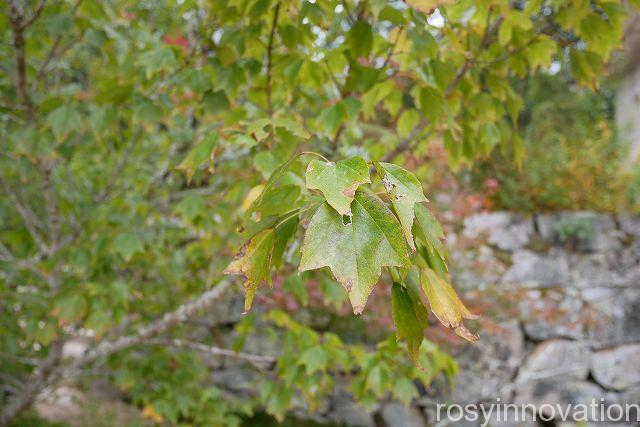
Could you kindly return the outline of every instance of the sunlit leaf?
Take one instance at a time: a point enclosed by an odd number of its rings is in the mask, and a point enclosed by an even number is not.
[[[314,159],[308,165],[306,173],[306,182],[307,188],[320,190],[324,195],[328,203],[341,215],[346,215],[350,213],[350,206],[359,185],[370,182],[369,169],[365,160],[359,157],[352,157],[354,158],[339,161],[335,163],[329,163]]]

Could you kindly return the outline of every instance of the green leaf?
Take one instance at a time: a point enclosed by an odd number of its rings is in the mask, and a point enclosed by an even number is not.
[[[125,261],[129,262],[135,254],[144,252],[144,243],[138,235],[131,233],[122,233],[117,236],[114,240],[112,244],[112,249],[115,253],[119,254],[123,257]]]
[[[355,196],[352,211],[352,217],[343,217],[326,203],[320,206],[309,222],[304,239],[299,272],[326,267],[330,268],[334,276],[346,289],[355,314],[360,314],[363,310],[369,295],[377,282],[383,266],[406,266],[409,262],[406,248],[399,223],[393,214],[378,198],[359,192]]]
[[[394,385],[392,393],[394,398],[402,403],[407,406],[410,405],[413,399],[418,397],[419,395],[418,391],[415,385],[406,377],[401,376],[394,381]]]
[[[74,321],[84,316],[88,306],[86,298],[82,295],[75,293],[66,293],[59,297],[55,301],[53,310],[56,317],[61,321],[66,323]]]
[[[444,233],[438,221],[428,208],[422,204],[416,204],[415,207],[416,220],[414,229],[416,237],[422,241],[432,253],[437,253],[443,261],[446,259],[447,255],[446,249],[443,244],[441,239],[444,239]]]
[[[322,372],[326,369],[328,360],[327,352],[323,348],[319,346],[315,346],[310,348],[304,352],[300,358],[298,363],[306,368],[306,373],[309,375],[315,372]]]
[[[329,305],[334,307],[336,309],[340,309],[345,301],[345,294],[342,288],[334,282],[326,278],[322,278],[320,282],[320,289],[323,294],[324,300],[325,305]]]
[[[245,313],[250,310],[255,293],[258,287],[265,281],[271,286],[270,266],[272,251],[274,244],[274,229],[270,228],[260,232],[253,237],[241,247],[231,264],[225,270],[225,274],[239,274],[244,276],[246,280],[244,284],[245,292]]]
[[[368,57],[373,47],[373,36],[371,27],[367,21],[359,20],[352,26],[347,35],[346,39],[346,43],[350,48],[351,57],[356,60],[362,57]]]
[[[320,190],[323,194],[330,205],[341,215],[346,215],[350,213],[350,206],[359,185],[370,182],[369,169],[365,160],[360,157],[354,157],[349,159],[339,161],[335,163],[329,163],[315,159],[311,161],[308,165],[306,173],[306,184],[307,188]]]
[[[81,129],[83,125],[82,118],[78,112],[73,106],[65,104],[51,112],[47,117],[47,122],[51,128],[57,140],[61,141],[72,131]]]
[[[397,340],[406,339],[409,354],[412,360],[416,363],[419,353],[419,349],[424,337],[424,330],[428,324],[428,313],[422,303],[416,289],[410,286],[404,287],[399,283],[394,282],[392,286],[392,312],[394,323],[396,327],[396,334]]]
[[[274,246],[271,263],[275,268],[279,268],[282,264],[284,252],[288,243],[295,234],[299,223],[299,216],[295,215],[280,224],[276,228]]]
[[[446,106],[442,93],[437,89],[433,87],[425,87],[420,90],[419,99],[420,108],[424,115],[432,122],[437,121]]]
[[[418,123],[420,119],[419,113],[414,109],[409,109],[404,111],[400,116],[397,123],[397,132],[399,136],[403,138],[409,135]]]
[[[246,214],[250,214],[252,212],[261,205],[265,196],[271,189],[275,184],[284,174],[290,166],[299,156],[295,155],[274,169],[269,178],[265,184],[260,194],[249,207],[246,212]]]
[[[272,215],[277,215],[292,211],[296,206],[295,204],[300,194],[300,187],[293,185],[285,185],[270,190],[265,194],[260,205],[255,210],[260,213],[262,218]]]
[[[209,113],[214,114],[229,109],[230,104],[225,92],[221,90],[216,91],[206,91],[203,97],[203,102],[205,107]]]
[[[186,173],[188,182],[190,182],[195,172],[205,161],[209,161],[209,172],[213,173],[214,150],[218,140],[218,135],[214,133],[208,135],[205,139],[192,148],[188,154],[180,164],[176,168],[185,172]]]
[[[415,251],[415,245],[412,232],[412,228],[415,214],[415,204],[427,201],[419,181],[414,175],[403,168],[393,164],[380,162],[374,162],[374,165],[383,182],[385,188],[390,198],[402,226],[405,237],[411,249]]]
[[[323,130],[327,135],[332,136],[336,133],[341,123],[346,119],[347,113],[346,106],[342,103],[337,103],[320,111],[318,118],[318,122],[321,126]]]
[[[295,136],[297,136],[303,139],[306,139],[310,137],[310,135],[302,125],[302,124],[294,120],[286,118],[277,118],[270,121],[275,130],[275,128],[282,128],[286,130]]]

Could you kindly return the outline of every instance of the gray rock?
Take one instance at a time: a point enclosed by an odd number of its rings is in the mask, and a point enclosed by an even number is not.
[[[344,392],[339,392],[331,398],[331,410],[329,417],[332,422],[338,423],[342,423],[350,427],[375,427],[376,425],[374,418],[364,407],[355,403],[351,395]]]
[[[541,341],[556,338],[566,338],[577,340],[584,338],[583,311],[583,303],[578,293],[569,289],[548,289],[543,292],[539,290],[528,290],[518,301],[519,312],[527,338],[537,341]]]
[[[606,388],[618,390],[625,390],[635,386],[640,386],[640,344],[633,344],[596,352],[593,357],[592,372],[593,376],[598,383]]]
[[[582,290],[582,297],[588,307],[590,321],[586,324],[587,336],[592,347],[599,349],[630,343],[640,342],[640,289],[626,289],[595,288]]]
[[[407,407],[398,403],[390,403],[383,406],[381,412],[381,416],[384,422],[387,426],[400,427],[425,427],[426,424],[423,416],[417,408],[413,407]]]
[[[640,386],[629,389],[621,395],[620,399],[620,403],[625,406],[625,409],[627,412],[630,420],[634,421],[640,424]]]
[[[530,236],[533,232],[533,223],[531,219],[515,214],[507,212],[492,212],[488,213],[481,213],[469,216],[464,219],[464,226],[463,235],[468,238],[477,238],[483,235],[487,235],[489,243],[503,250],[507,250],[511,251],[522,248],[529,243]]]
[[[208,309],[204,318],[208,320],[212,325],[231,324],[238,323],[242,318],[244,310],[244,296],[239,292],[226,292],[222,297],[220,301]]]
[[[254,386],[258,381],[261,374],[254,369],[244,366],[237,366],[221,370],[211,372],[211,382],[214,384],[237,393],[248,396],[254,391]]]
[[[624,215],[618,217],[618,222],[622,231],[636,238],[640,238],[640,216],[634,216]]]
[[[462,352],[455,355],[457,361],[459,365],[459,373],[455,378],[456,387],[452,391],[450,395],[445,398],[457,403],[474,403],[498,397],[508,398],[510,393],[510,382],[524,356],[524,336],[516,320],[498,325],[496,332],[491,335],[483,333],[478,344],[465,346]]]
[[[460,289],[469,290],[485,289],[498,283],[500,279],[506,270],[505,263],[496,257],[494,252],[488,245],[479,245],[472,251],[455,251],[451,252],[450,270],[453,283]]]
[[[566,410],[571,403],[572,414],[576,414],[577,409],[575,405],[584,405],[588,407],[593,401],[599,405],[601,401],[605,408],[612,404],[618,403],[618,396],[612,393],[607,392],[595,384],[587,381],[563,378],[550,378],[518,385],[516,392],[515,403],[522,405],[533,405],[538,411],[538,413],[546,418],[551,417],[559,418],[559,414],[557,408],[560,407]]]
[[[575,249],[587,252],[611,250],[620,246],[619,238],[613,218],[609,215],[585,211],[538,215],[536,220],[538,231],[542,239],[548,243],[556,245],[572,242]]]
[[[589,365],[591,352],[586,343],[577,341],[561,340],[547,340],[534,348],[534,349],[527,357],[516,378],[516,383],[520,384],[550,378],[567,378],[581,380],[586,379],[589,371]]]
[[[514,283],[535,286],[543,286],[566,285],[569,281],[569,270],[567,260],[564,252],[559,250],[552,251],[547,255],[541,255],[528,250],[517,250],[512,257],[512,265],[502,278],[503,282]]]
[[[534,420],[534,414],[527,412],[524,413],[518,409],[510,407],[501,409],[500,415],[496,410],[492,411],[490,416],[487,421],[487,427],[536,427],[540,425]]]
[[[577,288],[584,289],[598,287],[624,287],[632,284],[634,280],[630,271],[633,267],[627,268],[621,265],[620,255],[613,252],[597,253],[586,255],[574,255],[570,257],[570,266],[571,284]]]

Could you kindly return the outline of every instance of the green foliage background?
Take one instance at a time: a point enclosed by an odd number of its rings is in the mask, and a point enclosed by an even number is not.
[[[107,368],[110,380],[153,418],[192,425],[235,425],[258,408],[280,419],[293,408],[314,408],[339,378],[365,406],[388,397],[408,403],[437,377],[454,375],[457,367],[447,354],[418,334],[414,323],[399,329],[420,369],[400,350],[406,345],[392,336],[379,341],[319,328],[297,311],[266,304],[255,316],[248,316],[231,331],[227,324],[199,337],[187,321],[172,325],[152,340],[133,343],[79,367],[61,358],[61,348],[71,337],[86,336],[92,348],[140,333],[141,328],[209,290],[228,285],[222,275],[240,245],[276,223],[290,210],[301,225],[285,253],[283,265],[272,265],[269,254],[248,290],[271,278],[302,306],[337,317],[345,295],[325,269],[297,276],[303,232],[313,211],[313,201],[331,204],[329,185],[314,191],[304,173],[311,156],[325,156],[332,168],[342,159],[360,156],[366,161],[403,162],[426,154],[430,140],[442,139],[452,168],[468,165],[500,148],[510,153],[508,161],[526,162],[518,120],[524,103],[516,84],[539,69],[546,70],[554,59],[569,58],[572,83],[594,88],[612,50],[618,47],[626,11],[618,1],[506,0],[463,1],[439,7],[430,1],[241,0],[49,1],[3,2],[0,6],[0,189],[0,357],[2,420],[7,422],[30,405],[38,391],[57,382],[64,373],[75,377],[94,365]],[[255,330],[276,340],[282,350],[245,396],[212,384],[200,344],[242,351]],[[421,235],[424,248],[413,255],[412,263],[446,278],[440,229],[423,211],[425,228],[412,231],[410,222],[397,237],[402,247]],[[431,308],[446,325],[458,329],[467,311],[444,280],[442,290],[452,304],[443,312],[431,298]],[[388,291],[396,280],[413,287],[419,279],[391,268],[378,284]],[[368,191],[383,194],[402,222],[392,187],[375,178]],[[313,307],[306,287],[318,282],[322,297]],[[406,179],[420,187],[424,165]],[[532,127],[526,141],[551,135]],[[532,115],[531,123],[546,122],[543,108]],[[388,299],[385,309],[367,316],[369,320],[393,311]],[[409,320],[423,327],[424,315],[417,310]],[[591,138],[607,137],[597,128]],[[400,308],[392,315],[406,320]]]

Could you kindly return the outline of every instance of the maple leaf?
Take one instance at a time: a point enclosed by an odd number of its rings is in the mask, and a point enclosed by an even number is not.
[[[399,223],[393,214],[378,198],[358,191],[354,198],[351,217],[344,217],[340,215],[326,203],[322,204],[314,214],[307,228],[302,248],[302,255],[299,268],[300,272],[329,266],[335,278],[346,288],[355,315],[361,313],[372,290],[379,278],[383,266],[407,266],[409,262],[407,250]]]
[[[350,206],[359,185],[370,182],[369,169],[365,160],[360,157],[354,157],[349,159],[339,161],[335,163],[326,162],[315,159],[311,161],[308,165],[306,173],[306,184],[307,188],[320,190],[329,204],[341,215],[346,215],[350,213]]]
[[[412,232],[412,228],[415,216],[415,204],[428,201],[424,195],[422,187],[419,180],[412,173],[401,167],[393,164],[380,162],[374,162],[374,165],[383,182],[385,189],[388,194],[400,221],[406,239],[413,252],[416,248]]]
[[[394,282],[392,286],[392,312],[394,323],[396,327],[396,335],[398,340],[404,338],[407,343],[407,348],[411,359],[415,362],[418,358],[420,346],[424,337],[424,330],[428,323],[428,314],[420,299],[417,290],[410,285],[404,286],[400,283]]]
[[[245,292],[245,313],[250,310],[255,293],[258,287],[265,281],[271,286],[270,265],[272,250],[274,246],[274,229],[270,228],[258,233],[243,245],[231,263],[224,271],[225,274],[239,274],[244,276],[246,280],[244,284]]]

